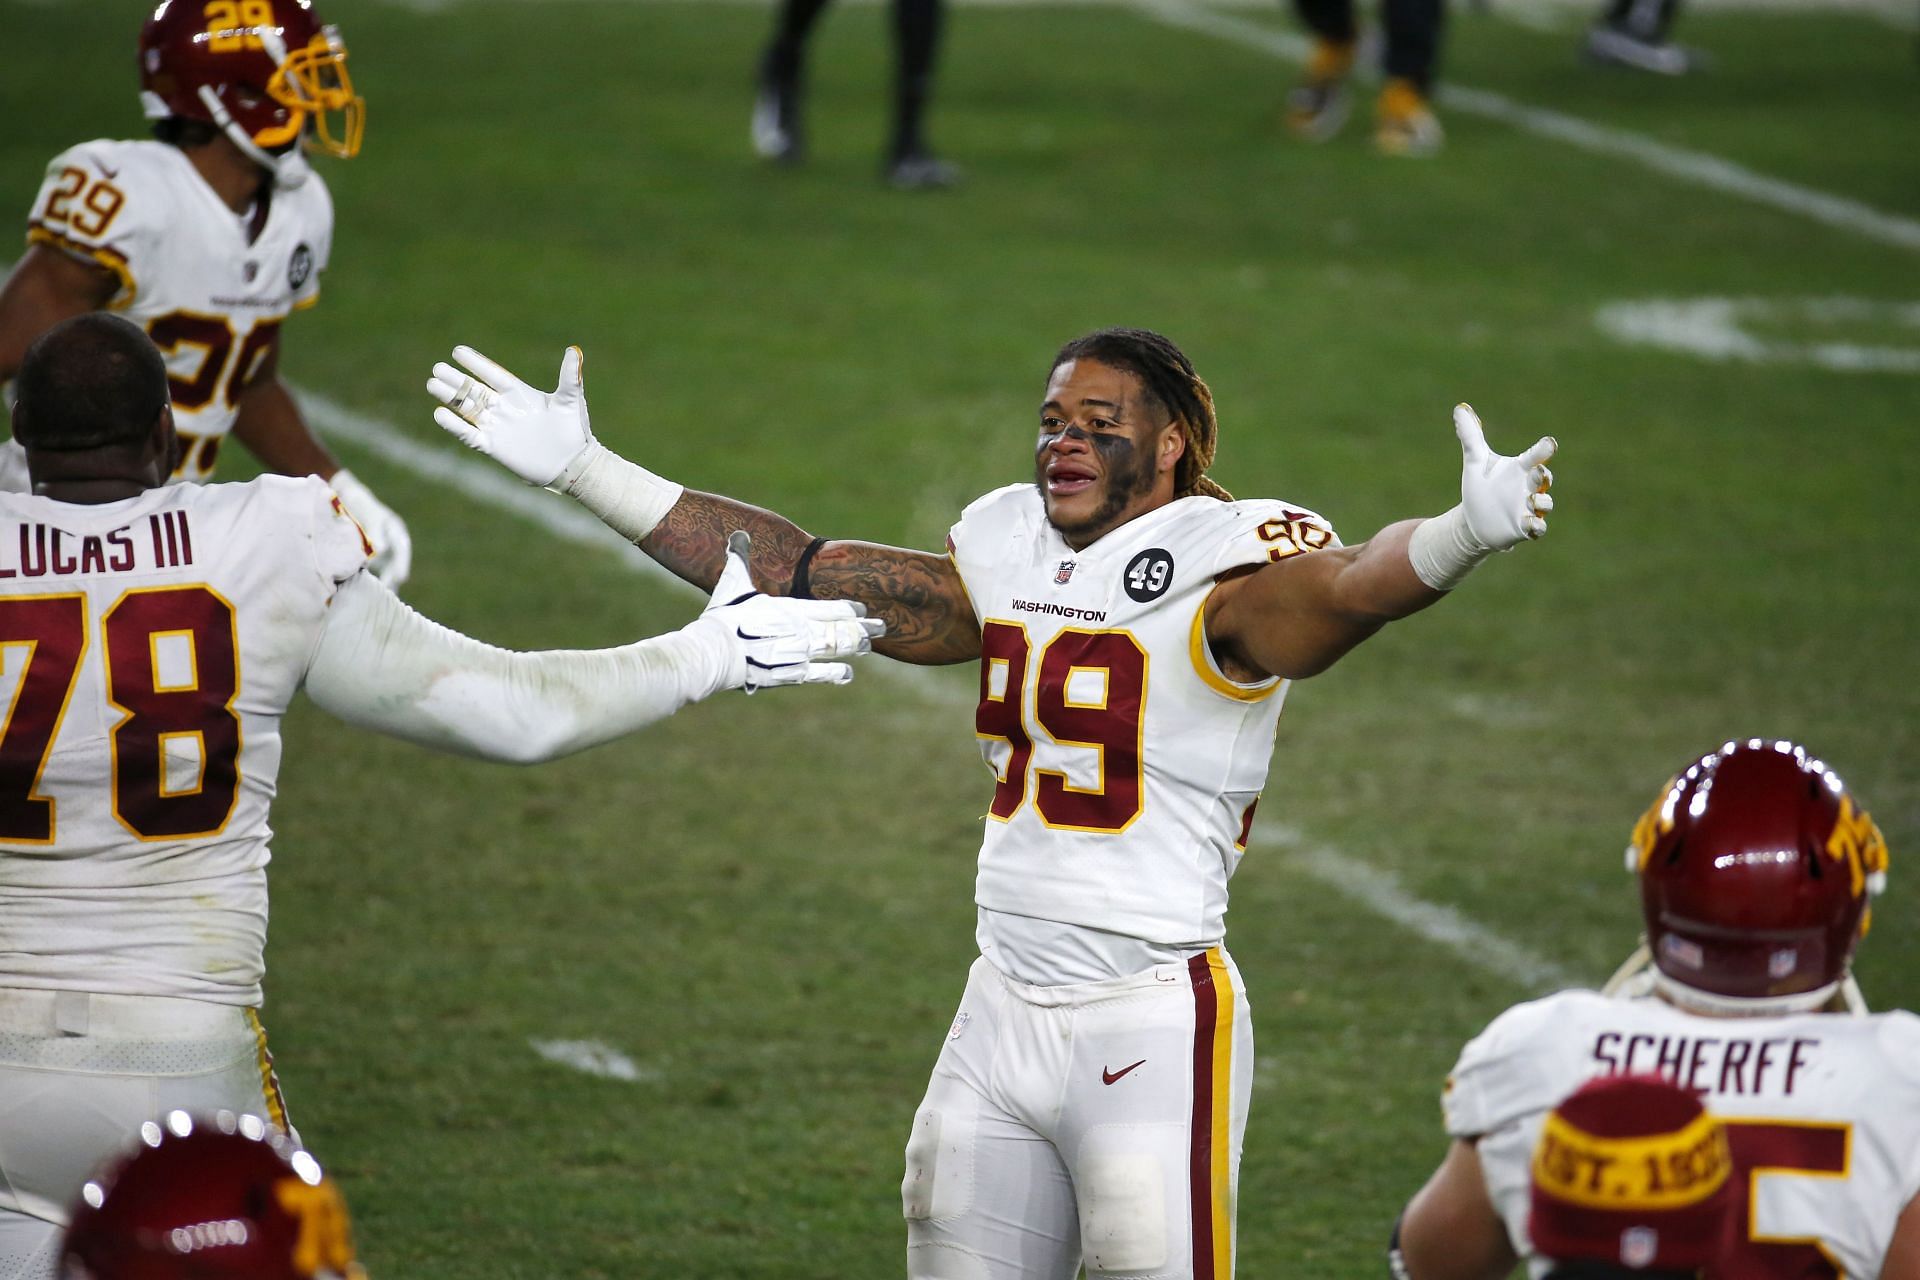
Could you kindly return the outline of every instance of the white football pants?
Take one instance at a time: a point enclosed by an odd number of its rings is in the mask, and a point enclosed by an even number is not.
[[[88,993],[0,989],[0,1280],[48,1280],[56,1275],[58,1240],[83,1182],[106,1160],[137,1143],[140,1126],[177,1108],[202,1116],[221,1109],[258,1115],[285,1129],[288,1123],[262,1027],[254,1010],[185,999],[93,995]]]
[[[1084,1260],[1087,1275],[1135,1280],[1227,1280],[1232,1275],[1237,1174],[1254,1066],[1251,1023],[1238,970],[1218,947],[1187,960],[1101,983],[1040,988],[1012,980],[983,959],[977,959],[908,1142],[903,1192],[910,1280],[1073,1280]]]

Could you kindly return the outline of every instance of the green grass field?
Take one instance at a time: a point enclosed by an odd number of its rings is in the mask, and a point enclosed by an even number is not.
[[[1559,436],[1554,531],[1292,693],[1253,847],[1236,881],[1229,940],[1250,984],[1262,1061],[1241,1182],[1241,1276],[1374,1277],[1391,1219],[1443,1151],[1436,1091],[1462,1040],[1537,985],[1399,927],[1328,881],[1375,873],[1596,984],[1633,942],[1638,917],[1619,855],[1633,821],[1672,769],[1729,735],[1792,735],[1827,755],[1878,817],[1894,849],[1893,885],[1859,968],[1875,1004],[1920,1006],[1920,542],[1905,511],[1919,487],[1920,380],[1786,364],[1720,364],[1604,338],[1592,314],[1623,298],[1920,299],[1920,254],[1466,114],[1449,115],[1450,150],[1430,164],[1378,159],[1359,128],[1321,150],[1290,144],[1276,119],[1293,68],[1261,52],[1110,7],[961,8],[952,13],[935,138],[971,175],[958,192],[903,197],[875,182],[888,63],[883,8],[833,12],[817,42],[810,167],[769,172],[746,152],[749,69],[767,17],[759,8],[697,3],[469,3],[436,12],[334,0],[371,113],[364,155],[327,168],[340,222],[324,305],[290,325],[288,376],[455,459],[419,389],[432,362],[463,341],[545,381],[568,341],[586,347],[599,435],[665,475],[774,506],[818,532],[934,546],[967,499],[1026,474],[1033,409],[1055,346],[1099,324],[1148,324],[1176,337],[1217,391],[1226,485],[1312,505],[1354,542],[1389,520],[1443,510],[1457,493],[1449,405],[1472,399],[1498,446]],[[970,670],[912,683],[870,666],[852,689],[717,699],[632,741],[524,773],[435,757],[296,711],[281,782],[267,1020],[297,1122],[343,1181],[376,1277],[670,1277],[862,1280],[901,1275],[900,1148],[972,956],[971,866],[987,791],[968,720]],[[1572,40],[1462,10],[1451,28],[1451,80],[1710,154],[1911,220],[1920,216],[1920,73],[1911,36],[1854,16],[1696,14],[1683,34],[1719,55],[1714,74],[1671,84],[1581,69]],[[412,522],[417,606],[485,638],[522,647],[603,644],[678,625],[694,598],[349,443],[342,456]],[[137,135],[132,3],[81,6],[0,0],[0,208],[25,213],[46,158],[80,138]],[[590,1078],[535,1056],[543,1039],[603,1040],[641,1065],[637,1082]],[[1890,319],[1831,339],[1920,347]],[[1278,9],[1237,11],[1246,23],[1291,30]]]

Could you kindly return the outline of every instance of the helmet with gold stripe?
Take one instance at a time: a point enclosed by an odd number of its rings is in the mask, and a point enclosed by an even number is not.
[[[62,1244],[62,1280],[366,1280],[356,1259],[346,1209],[336,1186],[311,1155],[259,1117],[222,1112],[201,1121],[177,1110],[143,1126],[135,1148],[84,1185]]]
[[[307,174],[302,144],[343,158],[358,152],[364,124],[364,100],[353,92],[346,68],[346,47],[335,27],[321,23],[310,0],[162,0],[142,28],[139,51],[143,109],[150,120],[178,119],[214,126],[284,185],[294,185]]]
[[[1821,1007],[1843,990],[1857,942],[1870,927],[1870,899],[1884,887],[1889,853],[1880,831],[1834,771],[1802,747],[1787,741],[1752,739],[1728,743],[1702,756],[1668,783],[1635,828],[1626,859],[1639,880],[1654,987],[1676,1003],[1718,1013],[1773,1013]]]

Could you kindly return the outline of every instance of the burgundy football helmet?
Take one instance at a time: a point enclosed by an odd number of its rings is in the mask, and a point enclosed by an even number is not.
[[[300,141],[342,158],[358,153],[364,124],[364,100],[353,93],[346,69],[346,48],[335,27],[321,24],[309,0],[162,0],[142,28],[139,50],[143,108],[149,119],[181,118],[217,126],[245,153],[272,172],[283,185],[295,185],[307,173]]]
[[[257,1117],[223,1112],[200,1122],[177,1110],[142,1127],[139,1146],[84,1186],[63,1242],[63,1280],[365,1280],[354,1256],[348,1217],[338,1190],[311,1155]]]
[[[1627,856],[1639,879],[1655,988],[1678,1002],[1716,1012],[1769,1013],[1816,1008],[1827,1002],[1845,981],[1857,941],[1869,929],[1871,897],[1884,887],[1888,853],[1883,836],[1834,771],[1792,742],[1752,739],[1710,751],[1673,779],[1636,826]]]

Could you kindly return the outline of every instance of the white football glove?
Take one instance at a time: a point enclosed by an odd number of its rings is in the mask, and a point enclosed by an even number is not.
[[[375,549],[369,564],[370,570],[387,586],[397,591],[410,576],[411,558],[411,537],[406,525],[400,516],[376,497],[365,483],[343,468],[328,479],[328,483]]]
[[[803,600],[765,596],[754,587],[746,563],[751,544],[747,533],[737,531],[729,536],[726,564],[700,620],[721,623],[724,634],[735,647],[735,673],[730,687],[743,687],[749,695],[762,688],[798,684],[846,684],[852,680],[852,668],[844,661],[828,661],[870,652],[872,640],[885,633],[882,620],[865,617],[864,606],[854,602]]]
[[[586,456],[596,443],[590,427],[582,371],[583,353],[574,345],[564,353],[557,388],[549,394],[531,386],[474,349],[463,345],[454,347],[453,356],[470,374],[445,362],[436,362],[426,390],[443,404],[433,413],[436,423],[470,448],[494,459],[532,486],[555,487],[572,464]]]
[[[1491,551],[1507,550],[1522,541],[1542,537],[1547,530],[1546,515],[1552,510],[1551,471],[1544,465],[1558,449],[1554,437],[1543,437],[1517,458],[1491,452],[1478,415],[1464,402],[1453,409],[1453,421],[1463,456],[1461,491],[1468,526],[1476,540]]]
[[[1425,520],[1413,531],[1406,550],[1412,569],[1427,586],[1440,591],[1451,590],[1485,557],[1546,533],[1546,515],[1552,510],[1551,473],[1544,464],[1558,449],[1553,437],[1543,437],[1517,458],[1491,452],[1478,416],[1469,405],[1461,403],[1453,411],[1454,427],[1463,455],[1460,504],[1440,516]]]

